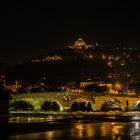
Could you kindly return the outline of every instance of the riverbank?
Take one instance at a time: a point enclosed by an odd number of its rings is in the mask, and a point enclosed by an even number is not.
[[[50,111],[46,112],[39,112],[27,111],[29,112],[25,111],[16,112],[12,111],[14,112],[10,112],[10,116],[15,116],[19,115],[17,116],[26,115],[34,115],[41,116],[39,115],[43,116],[41,115],[46,116],[46,115],[57,116],[61,115],[66,116],[80,116],[78,115],[87,116],[94,116],[92,117],[96,116],[94,117],[103,116],[117,116],[130,117],[139,116],[140,118],[140,112],[132,111],[134,112],[128,112],[116,111],[100,112],[83,112],[81,111],[77,112],[79,111],[75,112],[50,112],[52,111],[48,112]]]
[[[10,125],[15,124],[23,124],[23,123],[28,125],[29,124],[33,123],[34,124],[42,124],[46,123],[49,124],[58,123],[56,122],[61,123],[66,122],[64,123],[71,122],[78,120],[83,121],[89,121],[87,120],[94,121],[124,121],[128,122],[131,121],[140,121],[140,112],[130,112],[114,111],[111,111],[107,112],[37,112],[39,113],[35,112],[16,112],[10,113],[9,117],[9,121],[8,121]]]

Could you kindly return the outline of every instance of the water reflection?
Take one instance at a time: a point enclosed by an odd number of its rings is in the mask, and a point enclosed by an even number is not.
[[[130,127],[128,135],[130,136],[130,140],[140,140],[140,122],[139,121],[135,121],[130,123]]]
[[[112,139],[117,140],[122,140],[123,138],[124,135],[125,137],[125,126],[120,124],[113,124],[112,131]]]
[[[38,123],[45,122],[52,122],[57,120],[61,120],[65,118],[62,116],[53,116],[49,115],[47,116],[28,116],[28,117],[26,116],[22,116],[10,117],[8,122],[11,123],[37,123],[40,122]]]
[[[48,116],[44,117],[39,116],[39,117],[34,116],[26,117],[20,116],[22,117],[12,117],[9,121],[12,125],[12,122],[22,123],[26,122],[31,123],[38,122],[53,122],[53,127],[49,127],[51,126],[45,124],[45,126],[43,130],[39,131],[38,130],[34,131],[30,131],[27,133],[22,130],[22,132],[14,133],[16,134],[9,135],[9,139],[12,140],[28,139],[29,140],[43,140],[68,139],[73,139],[92,140],[96,139],[103,140],[128,140],[126,139],[135,140],[140,140],[140,122],[136,121],[128,122],[120,122],[113,120],[108,122],[100,121],[95,121],[95,119],[84,119],[84,115],[82,119],[75,119],[71,117],[70,122],[68,115],[66,119],[64,116]],[[41,126],[36,126],[36,123],[32,126],[36,127],[40,127]],[[62,121],[64,125],[59,125],[62,124]]]
[[[89,123],[77,122],[78,123],[74,123],[72,128],[71,131],[71,135],[76,137],[77,138],[92,137],[94,137],[94,128],[93,130],[94,124],[93,123]]]

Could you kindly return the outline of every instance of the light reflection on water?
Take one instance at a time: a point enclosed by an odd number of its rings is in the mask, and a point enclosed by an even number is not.
[[[131,126],[129,130],[129,134],[131,138],[131,140],[140,140],[140,122],[136,121],[135,122],[131,122]]]
[[[25,117],[27,116],[22,116],[10,117],[9,119],[9,123],[34,123],[41,122],[39,123],[44,122],[51,122],[57,120],[63,119],[63,116],[52,116],[50,115],[46,117],[40,116],[31,116]]]
[[[40,122],[53,122],[57,124],[52,128],[50,130],[48,125],[46,130],[29,132],[27,133],[22,133],[14,134],[10,135],[8,139],[11,140],[19,140],[23,139],[32,140],[53,140],[58,139],[56,140],[67,139],[72,139],[93,140],[140,140],[140,122],[138,121],[125,122],[121,121],[121,122],[116,120],[108,121],[96,121],[92,119],[88,120],[78,119],[71,121],[68,119],[66,124],[65,124],[66,118],[62,116],[57,116],[37,117],[33,116],[27,117],[23,116],[25,117],[14,117],[9,120],[10,123],[15,122],[25,123],[26,122],[30,123],[32,122],[34,123],[39,121]],[[61,120],[65,125],[59,125],[58,122]],[[64,123],[63,121],[64,118]]]

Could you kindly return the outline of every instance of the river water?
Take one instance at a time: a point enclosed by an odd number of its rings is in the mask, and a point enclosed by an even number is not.
[[[111,118],[105,119],[97,119],[91,116],[85,117],[84,115],[74,116],[52,115],[43,116],[39,115],[40,116],[32,115],[23,116],[19,115],[21,116],[13,116],[9,118],[9,125],[7,139],[10,140],[66,140],[118,140],[140,140],[140,123],[139,119],[135,120],[125,120],[125,118],[120,120],[120,119]]]

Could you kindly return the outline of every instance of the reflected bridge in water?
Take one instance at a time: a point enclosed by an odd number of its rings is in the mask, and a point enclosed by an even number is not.
[[[128,122],[113,120],[115,121],[96,121],[92,119],[86,120],[88,119],[75,119],[71,117],[69,118],[70,117],[65,118],[64,116],[56,116],[38,117],[34,116],[30,117],[24,116],[16,118],[20,123],[20,129],[14,130],[16,132],[11,134],[8,137],[8,139],[15,140],[25,139],[32,140],[36,140],[45,139],[49,140],[54,139],[83,139],[92,139],[113,140],[125,140],[129,139],[134,140],[139,140],[140,138],[139,132],[140,128],[140,122],[138,121],[134,121]],[[28,123],[36,123],[30,127],[31,128],[25,126],[26,121],[28,121]],[[42,124],[37,125],[36,122],[44,122],[43,129],[42,128]],[[24,129],[21,131],[22,125]],[[15,121],[14,118],[10,121]],[[68,120],[72,119],[72,121],[68,121]]]

